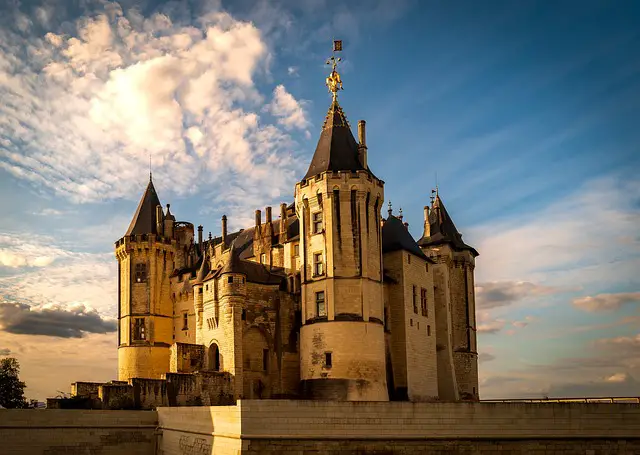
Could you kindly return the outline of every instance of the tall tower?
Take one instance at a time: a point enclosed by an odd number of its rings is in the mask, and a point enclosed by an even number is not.
[[[118,263],[118,379],[127,381],[131,378],[158,378],[169,370],[170,345],[172,344],[173,324],[172,303],[170,299],[169,275],[173,269],[175,248],[174,231],[174,217],[170,214],[168,206],[165,217],[151,177],[126,234],[115,243],[115,252]]]
[[[457,230],[437,191],[432,205],[425,207],[424,233],[418,244],[427,256],[436,262],[434,270],[437,358],[439,397],[445,400],[475,400],[479,399],[474,280],[475,258],[479,255],[476,250],[463,242],[461,234]]]
[[[333,65],[333,70],[326,81],[333,98],[307,175],[295,186],[295,207],[300,223],[302,322],[300,333],[300,366],[302,395],[308,398],[367,401],[388,401],[386,382],[380,210],[384,199],[384,183],[373,175],[368,166],[364,121],[359,123],[359,144],[354,138],[344,113],[337,100],[337,93],[342,87],[340,76],[335,68],[339,59],[333,57],[327,62]]]

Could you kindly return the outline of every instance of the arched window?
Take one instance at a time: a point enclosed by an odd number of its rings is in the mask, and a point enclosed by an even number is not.
[[[220,371],[220,353],[217,344],[214,343],[209,346],[209,369],[216,371]]]

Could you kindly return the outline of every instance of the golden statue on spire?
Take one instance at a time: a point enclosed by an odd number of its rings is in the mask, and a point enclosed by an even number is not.
[[[337,66],[341,59],[340,57],[335,58],[335,52],[339,52],[342,51],[342,40],[334,40],[333,47],[333,55],[327,60],[326,65],[332,65],[332,71],[326,79],[326,84],[333,97],[333,100],[336,101],[337,97],[337,92],[343,89],[342,83],[340,75],[337,71]]]

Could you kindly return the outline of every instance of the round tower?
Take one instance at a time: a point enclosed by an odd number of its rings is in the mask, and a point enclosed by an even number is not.
[[[172,304],[169,295],[169,275],[173,267],[176,241],[172,238],[174,217],[168,211],[165,217],[151,178],[127,232],[115,245],[115,252],[118,263],[118,379],[126,381],[132,378],[157,378],[169,371],[170,344],[172,344],[173,324]],[[165,236],[165,232],[169,232],[169,237]]]
[[[336,70],[337,59],[332,59],[333,70],[327,81],[333,100],[326,118],[315,153],[307,173],[295,187],[295,208],[300,224],[300,241],[302,300],[302,326],[300,332],[300,366],[302,395],[306,398],[363,401],[385,401],[389,398],[386,384],[380,213],[384,197],[383,182],[375,177],[367,166],[364,122],[359,124],[359,145],[354,138],[345,115],[337,101],[337,91],[342,88],[340,77]]]

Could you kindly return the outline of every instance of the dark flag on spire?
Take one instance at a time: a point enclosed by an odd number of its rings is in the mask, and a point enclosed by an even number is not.
[[[333,52],[342,51],[342,40],[334,40],[333,43]]]

